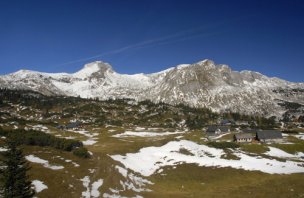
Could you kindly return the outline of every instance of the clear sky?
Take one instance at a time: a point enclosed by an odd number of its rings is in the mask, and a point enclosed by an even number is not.
[[[183,63],[191,63],[206,59],[211,59],[218,63],[228,64],[235,70],[254,70],[270,76],[275,76],[297,82],[304,82],[304,1],[298,0],[275,1],[267,0],[243,0],[237,1],[229,0],[212,0],[208,1],[200,0],[119,0],[81,0],[50,0],[0,0],[0,74],[6,74],[22,69],[26,69],[47,72],[74,72],[82,68],[85,63],[100,60],[110,63],[118,73],[147,73],[156,72]]]

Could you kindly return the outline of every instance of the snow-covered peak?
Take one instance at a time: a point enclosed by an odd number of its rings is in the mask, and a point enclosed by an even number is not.
[[[105,68],[112,69],[111,65],[108,63],[107,63],[100,61],[94,61],[96,62],[89,63],[85,65],[84,64],[84,69],[98,69]]]
[[[183,69],[188,67],[192,65],[189,64],[180,64],[175,67],[178,69]]]
[[[232,71],[230,67],[229,66],[224,64],[221,64],[216,67],[218,68],[220,72],[231,72]]]
[[[6,76],[6,77],[13,78],[23,79],[36,76],[40,74],[40,72],[38,72],[27,70],[19,70],[19,71],[12,73]]]
[[[215,65],[214,61],[208,59],[204,59],[204,60],[198,62],[195,64],[202,65],[207,65],[211,66],[211,65],[215,66]]]
[[[79,96],[85,98],[93,98],[97,97],[101,99],[116,98],[131,98],[137,100],[151,100],[157,102],[164,102],[172,104],[184,103],[191,106],[200,107],[208,107],[215,111],[224,111],[228,110],[250,114],[255,114],[280,115],[284,113],[284,108],[277,104],[277,101],[285,101],[303,103],[304,99],[304,95],[301,90],[304,90],[304,83],[293,83],[276,78],[270,78],[257,72],[251,71],[244,71],[240,72],[234,71],[227,65],[219,64],[216,65],[213,61],[206,59],[196,63],[179,65],[157,73],[147,74],[132,74],[134,75],[116,73],[109,64],[99,61],[86,64],[80,71],[71,74],[65,73],[47,73],[25,70],[21,70],[12,74],[0,76],[0,88],[25,89],[37,91],[47,95],[58,95]],[[299,90],[298,92],[291,89]]]
[[[208,59],[205,59],[201,60],[195,63],[198,64],[204,64],[208,62],[210,62],[214,63],[212,60]]]
[[[175,67],[177,70],[192,69],[190,68],[195,67],[199,66],[199,67],[208,69],[212,68],[216,68],[216,66],[214,62],[208,59],[203,60],[196,63],[190,64],[180,64]]]
[[[202,68],[209,70],[210,69],[215,69],[216,67],[215,63],[214,62],[214,61],[207,59],[200,61],[192,65],[197,65],[201,67]]]
[[[43,78],[44,77],[46,78],[51,77],[58,78],[65,77],[70,75],[72,74],[64,73],[50,73],[27,70],[23,70],[23,69],[16,72],[6,75],[2,76],[5,78],[15,78],[15,80],[22,79],[31,78],[35,78],[39,77]]]
[[[96,62],[89,63],[84,66],[81,70],[73,74],[75,77],[80,78],[86,78],[90,76],[95,73],[105,73],[107,71],[113,71],[111,66],[110,64],[99,61],[94,61]]]
[[[22,70],[18,70],[17,72],[12,73],[12,75],[21,75],[19,76],[25,75],[29,73],[31,73],[33,72],[29,70],[25,70],[21,69]]]

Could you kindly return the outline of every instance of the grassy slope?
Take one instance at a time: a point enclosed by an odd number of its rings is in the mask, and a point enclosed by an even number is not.
[[[165,168],[161,174],[156,174],[148,178],[155,184],[149,187],[154,192],[136,193],[148,197],[242,197],[245,195],[248,197],[299,197],[304,196],[304,191],[303,174],[279,175],[264,174],[256,171],[252,172],[227,168],[213,168],[199,167],[195,165],[187,164],[179,165],[175,170],[171,167]],[[39,164],[31,163],[32,167],[30,174],[32,179],[38,179],[47,183],[48,189],[38,193],[39,197],[79,197],[85,189],[80,180],[85,176],[90,176],[91,181],[95,181],[101,178],[105,180],[104,184],[99,191],[103,192],[107,192],[110,187],[115,188],[121,179],[123,180],[122,176],[116,171],[113,165],[118,164],[109,157],[108,154],[124,154],[130,152],[136,152],[141,148],[149,146],[161,146],[174,139],[177,135],[153,138],[129,137],[131,138],[114,138],[110,136],[122,132],[122,128],[115,128],[116,131],[111,133],[105,128],[101,128],[94,131],[99,133],[97,143],[91,146],[87,146],[89,150],[93,152],[93,157],[90,159],[81,159],[68,152],[59,151],[55,149],[29,146],[24,147],[25,154],[33,154],[49,161],[53,165],[64,165],[64,169],[55,171],[46,168]],[[304,152],[304,141],[289,137],[296,144],[286,145],[270,145],[281,148],[287,152],[295,150]],[[248,152],[260,154],[268,150],[265,145],[253,144],[242,144],[241,149]],[[203,132],[198,131],[194,131],[184,135],[183,139],[190,140],[201,144],[205,144]],[[58,134],[62,135],[73,136],[78,139],[83,140],[87,138],[79,134],[63,132],[54,128],[49,127],[54,135]],[[66,159],[72,160],[81,166],[75,168],[71,163],[67,163],[55,156],[60,156]],[[134,192],[126,191],[120,195],[129,196],[134,196]],[[92,175],[87,169],[97,169]],[[69,186],[71,183],[73,187]]]
[[[159,175],[152,176],[156,184],[152,187],[155,193],[148,193],[146,197],[297,197],[304,196],[303,186],[304,188],[303,178],[303,174],[281,175],[275,175],[265,174],[257,171],[253,172],[228,168],[209,168],[199,167],[195,165],[181,165],[174,169],[167,170],[165,176]]]
[[[228,168],[213,168],[199,167],[193,164],[185,164],[183,165],[178,165],[175,170],[171,167],[164,168],[163,172],[159,174],[155,174],[148,178],[155,184],[148,187],[154,192],[135,193],[147,197],[244,197],[299,197],[304,196],[304,191],[303,174],[280,175],[274,174],[274,175],[262,173],[257,171],[247,171]],[[110,136],[116,132],[109,133],[106,129],[100,129],[99,142],[87,148],[94,153],[92,158],[87,160],[78,158],[69,153],[55,150],[50,148],[30,147],[25,147],[25,152],[49,160],[51,164],[57,164],[65,166],[65,169],[56,171],[44,168],[42,165],[32,163],[31,178],[43,180],[50,188],[39,193],[39,197],[78,197],[85,190],[80,179],[86,176],[90,176],[91,181],[95,181],[100,178],[104,178],[104,185],[100,188],[101,192],[109,192],[108,189],[118,187],[117,185],[123,178],[115,169],[113,166],[119,164],[113,160],[106,154],[123,154],[129,152],[137,152],[140,148],[148,146],[160,146],[175,138],[177,135],[167,137],[153,138],[123,138],[125,141]],[[257,144],[253,145],[242,145],[241,149],[255,153],[262,153],[268,150],[266,146]],[[189,139],[196,142],[205,143],[201,141],[202,133],[196,132],[185,134],[185,139]],[[66,163],[59,159],[53,159],[53,157],[58,155],[78,163],[81,167],[74,167],[71,163]],[[124,196],[134,196],[135,194],[129,190],[120,194]],[[89,173],[88,169],[97,169],[94,174]],[[302,149],[304,144],[300,142]],[[73,187],[68,186],[73,183]]]

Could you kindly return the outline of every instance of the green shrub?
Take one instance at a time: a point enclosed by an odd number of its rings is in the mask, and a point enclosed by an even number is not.
[[[75,149],[74,148],[73,154],[79,157],[84,158],[89,158],[90,156],[90,154],[89,154],[87,149],[84,147],[80,147]]]
[[[223,149],[232,148],[232,149],[240,147],[239,146],[239,145],[233,142],[210,142],[206,145],[216,148]]]
[[[60,150],[67,151],[72,151],[77,148],[82,147],[83,147],[83,145],[81,141],[68,139],[60,138],[53,136],[55,135],[48,134],[38,131],[31,130],[27,131],[23,130],[15,130],[7,133],[5,134],[11,138],[19,145],[23,144],[26,145],[40,146],[42,147],[47,146],[55,148]]]

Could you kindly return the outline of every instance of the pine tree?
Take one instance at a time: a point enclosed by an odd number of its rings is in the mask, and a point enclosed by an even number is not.
[[[1,169],[1,176],[2,174],[1,180],[2,186],[1,193],[4,198],[32,198],[35,193],[31,186],[31,182],[28,177],[27,172],[30,168],[29,164],[25,159],[21,149],[17,147],[16,143],[12,140],[7,140],[6,143],[8,150],[3,154],[4,158],[3,163],[3,169]]]

